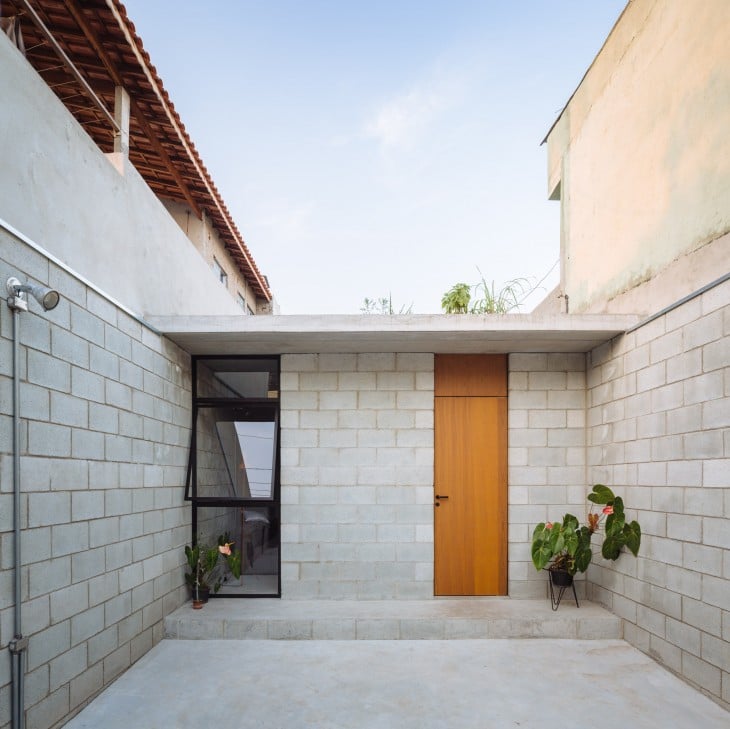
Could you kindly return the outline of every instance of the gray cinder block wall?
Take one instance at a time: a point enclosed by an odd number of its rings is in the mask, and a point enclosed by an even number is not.
[[[28,729],[47,729],[75,711],[162,638],[162,618],[184,601],[182,545],[189,539],[190,513],[183,496],[190,426],[190,374],[188,356],[40,254],[0,230],[0,283],[12,275],[52,286],[62,294],[58,308],[43,314],[34,299],[20,316],[23,633],[30,638],[25,685]],[[13,637],[12,430],[12,314],[3,298],[0,307],[0,701],[0,728],[9,726],[10,686],[8,642]]]
[[[589,568],[589,595],[625,620],[624,638],[718,700],[730,707],[730,284],[729,280],[641,327],[591,352],[588,365],[588,470],[591,480],[615,485],[639,519],[643,531],[642,546],[638,560],[628,557]]]
[[[373,599],[433,597],[433,354],[283,355],[281,384],[282,504],[282,597],[287,598],[358,598]],[[547,577],[535,571],[530,558],[530,536],[535,524],[571,511],[580,517],[586,511],[585,428],[585,354],[512,354],[509,359],[509,594],[513,597],[546,597]]]
[[[324,354],[284,355],[281,359],[281,409],[282,597],[354,599],[429,598],[433,593],[433,354],[380,354]]]
[[[508,464],[508,533],[509,545],[508,592],[511,597],[528,598],[546,597],[548,588],[546,573],[538,573],[532,564],[530,551],[532,531],[539,522],[561,519],[567,511],[582,521],[588,509],[585,464],[585,354],[526,353],[509,355],[508,364]],[[580,597],[583,593],[584,580],[580,578],[576,581]]]

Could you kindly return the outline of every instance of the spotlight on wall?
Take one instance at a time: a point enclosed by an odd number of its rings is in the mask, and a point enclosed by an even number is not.
[[[46,312],[53,309],[59,304],[60,296],[57,291],[41,285],[27,284],[22,284],[16,277],[10,277],[6,283],[7,290],[9,295],[8,304],[11,309],[15,309],[27,311],[28,307],[27,300],[25,294],[30,292]]]

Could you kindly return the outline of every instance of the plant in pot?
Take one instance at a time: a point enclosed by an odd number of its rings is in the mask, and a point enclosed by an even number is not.
[[[216,546],[208,546],[197,543],[192,546],[185,545],[185,554],[189,571],[185,574],[186,583],[190,586],[193,598],[193,607],[198,609],[207,601],[211,590],[216,593],[231,573],[238,580],[241,574],[241,555],[240,550],[232,550],[233,542],[229,540],[229,534],[219,535]]]
[[[594,534],[603,531],[601,554],[605,559],[616,560],[620,555],[624,546],[636,557],[638,553],[641,539],[641,530],[637,521],[626,522],[623,500],[614,494],[610,488],[597,483],[587,497],[592,505],[587,517],[587,524],[581,525],[574,515],[566,513],[561,522],[538,523],[533,532],[531,554],[536,570],[549,569],[553,584],[563,587],[572,585],[574,575],[578,572],[585,572],[592,559],[591,541]],[[593,512],[593,505],[603,506],[600,513]]]

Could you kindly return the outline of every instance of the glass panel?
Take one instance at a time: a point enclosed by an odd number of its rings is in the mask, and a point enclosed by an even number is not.
[[[199,398],[272,399],[278,398],[279,390],[278,361],[274,359],[197,359],[197,394]]]
[[[274,499],[274,493],[277,424],[274,411],[266,405],[266,409],[250,408],[199,408],[196,426],[197,438],[197,496],[254,499]]]
[[[221,596],[246,595],[279,595],[279,510],[277,506],[249,507],[197,506],[199,543],[204,544],[216,544],[219,535],[226,535],[226,541],[233,541],[233,550],[241,550],[241,578],[237,579],[229,573],[217,594]]]
[[[229,476],[233,484],[235,495],[245,498],[260,498],[269,499],[273,498],[273,466],[276,422],[236,422],[217,422],[216,426],[228,469]]]

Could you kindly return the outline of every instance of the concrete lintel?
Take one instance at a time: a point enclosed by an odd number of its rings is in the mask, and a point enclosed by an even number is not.
[[[532,352],[585,352],[624,332],[640,320],[635,315],[550,315],[510,314],[506,315],[419,315],[398,316],[378,315],[172,316],[147,318],[152,325],[190,354],[259,354],[333,352],[351,353],[388,351],[411,352],[493,353]]]

